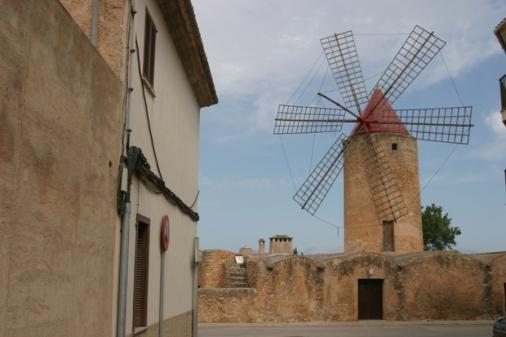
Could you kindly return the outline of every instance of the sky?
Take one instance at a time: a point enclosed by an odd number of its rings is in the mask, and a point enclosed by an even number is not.
[[[201,217],[198,230],[202,249],[226,249],[236,251],[242,247],[257,248],[258,240],[277,234],[292,235],[296,248],[305,254],[343,252],[343,198],[342,175],[336,182],[315,217],[301,210],[292,199],[293,194],[335,139],[335,134],[273,136],[274,120],[278,105],[285,103],[322,106],[329,106],[315,95],[319,90],[341,102],[341,98],[322,54],[320,38],[352,29],[368,91],[372,88],[415,24],[422,26],[447,42],[442,51],[394,104],[394,108],[419,108],[473,105],[473,127],[469,146],[427,142],[418,142],[421,197],[422,205],[436,204],[442,206],[463,233],[457,239],[457,249],[465,253],[506,250],[506,196],[504,170],[506,166],[506,129],[501,122],[498,79],[506,72],[506,56],[493,33],[494,28],[506,14],[506,2],[502,0],[394,1],[212,0],[192,0],[219,99],[219,104],[201,110],[201,140],[199,213]]]

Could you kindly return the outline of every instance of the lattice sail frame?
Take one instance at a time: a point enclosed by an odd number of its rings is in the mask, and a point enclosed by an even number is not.
[[[361,114],[363,105],[371,98],[374,90],[381,89],[384,98],[377,102],[372,110],[386,100],[391,104],[401,95],[447,43],[419,26],[415,26],[368,96],[351,30],[321,39],[321,43],[329,65],[344,102],[344,106],[320,94],[338,106],[336,110],[326,108],[280,105],[275,125],[274,134],[288,134],[330,132],[340,131],[344,123],[364,123],[352,109]],[[407,131],[418,140],[460,144],[468,144],[470,135],[472,106],[419,109],[395,109],[397,119],[393,120],[389,113],[381,113],[379,120],[371,120],[366,123],[390,124],[389,130],[396,131],[392,126],[399,125],[398,131]],[[368,134],[369,160],[365,161],[367,179],[372,192],[378,218],[388,218],[396,220],[408,213],[396,179],[381,154],[384,153],[374,135]],[[344,150],[349,141],[342,133],[296,192],[293,198],[303,209],[314,215],[325,198],[344,166]],[[356,119],[344,119],[346,111]]]
[[[391,62],[381,76],[371,93],[377,88],[381,89],[389,103],[393,104],[397,99],[426,67],[445,45],[446,43],[432,33],[416,25],[411,32]]]
[[[472,110],[472,106],[465,106],[463,107],[449,107],[437,108],[415,109],[395,109],[395,113],[403,124],[399,124],[399,130],[404,127],[416,140],[468,145],[470,137]],[[389,120],[387,112],[380,120],[393,126],[395,121]]]
[[[344,102],[345,107],[349,109],[355,109],[360,114],[363,105],[367,103],[368,99],[368,95],[355,44],[352,31],[348,31],[343,33],[331,35],[320,40],[322,47],[332,73]]]
[[[337,132],[341,131],[343,123],[339,121],[344,119],[345,111],[341,109],[314,107],[309,107],[293,105],[289,105],[279,104],[278,111],[275,121],[274,134],[297,134],[310,133],[333,132]]]
[[[343,157],[346,144],[346,136],[342,133],[341,133],[322,159],[305,180],[301,186],[293,197],[294,201],[298,203],[303,209],[314,215],[342,170],[344,165]]]

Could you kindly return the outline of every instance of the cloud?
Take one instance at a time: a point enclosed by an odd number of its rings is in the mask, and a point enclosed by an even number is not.
[[[490,137],[488,138],[491,140],[479,149],[479,156],[484,159],[493,161],[498,160],[502,160],[506,159],[506,128],[502,122],[501,116],[499,112],[495,111],[486,115],[485,120],[485,124],[488,128]]]
[[[468,0],[438,1],[434,0],[402,1],[339,1],[323,0],[316,2],[297,0],[283,0],[272,2],[253,0],[222,0],[204,1],[194,1],[195,9],[218,93],[221,97],[228,96],[248,97],[252,103],[251,110],[232,115],[234,119],[242,120],[254,114],[253,127],[263,132],[270,131],[277,104],[285,101],[300,83],[308,68],[321,53],[319,39],[332,33],[353,30],[356,35],[356,43],[365,78],[372,76],[385,69],[406,36],[401,35],[385,36],[358,35],[365,33],[409,33],[416,23],[432,31],[448,42],[443,51],[446,62],[453,76],[458,77],[492,55],[501,51],[492,33],[495,23],[499,22],[506,9],[505,1],[478,1]],[[445,65],[437,58],[427,69],[425,74],[414,83],[413,89],[431,85],[448,77]],[[328,88],[336,89],[333,83]],[[318,77],[323,76],[324,67]],[[370,89],[374,82],[368,84]]]

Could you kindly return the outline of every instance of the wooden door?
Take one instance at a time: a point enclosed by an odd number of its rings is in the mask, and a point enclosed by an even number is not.
[[[358,319],[383,319],[383,280],[377,279],[358,279]]]

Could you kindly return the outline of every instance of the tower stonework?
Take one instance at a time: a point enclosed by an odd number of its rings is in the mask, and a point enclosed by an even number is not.
[[[377,147],[381,149],[386,157],[392,178],[397,182],[404,206],[407,213],[394,221],[390,216],[379,217],[367,176],[367,171],[370,167],[370,145],[369,134],[361,133],[355,134],[349,138],[344,154],[344,246],[345,252],[377,252],[392,251],[396,253],[418,252],[423,250],[423,239],[421,219],[417,146],[416,140],[407,134],[382,132],[371,135]]]
[[[293,250],[292,239],[293,238],[286,235],[276,235],[270,238],[269,255],[293,255]]]

